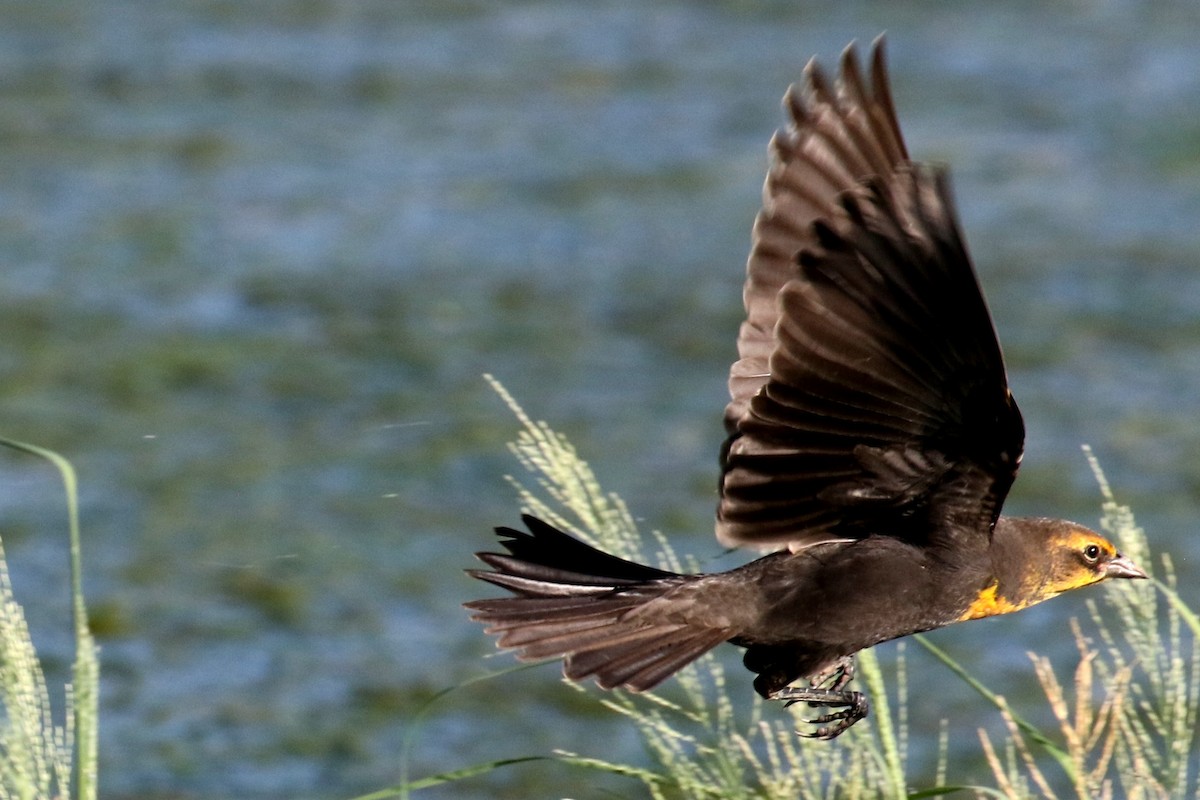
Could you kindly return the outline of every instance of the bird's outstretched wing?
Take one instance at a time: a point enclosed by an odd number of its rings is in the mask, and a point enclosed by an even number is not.
[[[984,545],[1019,465],[1024,435],[1020,413],[1008,390],[1001,350],[959,229],[944,171],[909,162],[889,95],[881,41],[872,50],[870,88],[863,82],[852,46],[844,55],[836,89],[810,64],[800,96],[790,91],[786,103],[793,124],[774,138],[763,208],[756,222],[745,292],[747,317],[739,336],[739,359],[732,367],[717,534],[723,544],[797,548],[832,538],[892,535],[935,546],[966,537]]]
[[[728,432],[734,432],[752,397],[768,382],[770,357],[775,348],[775,329],[780,316],[779,294],[785,284],[798,277],[797,254],[816,243],[811,224],[832,214],[840,195],[857,187],[866,177],[888,175],[908,159],[889,91],[882,38],[872,47],[869,84],[863,80],[853,43],[843,52],[839,82],[832,86],[814,59],[805,68],[803,85],[790,87],[783,102],[792,123],[773,137],[769,147],[771,161],[763,191],[763,206],[755,221],[744,294],[747,317],[740,330],[738,340],[739,360],[732,366],[730,377],[731,402],[724,413]]]

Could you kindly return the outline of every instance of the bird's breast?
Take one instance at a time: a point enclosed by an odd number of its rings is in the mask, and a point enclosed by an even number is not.
[[[982,618],[1019,611],[1029,606],[1029,602],[1010,599],[999,593],[998,582],[992,582],[981,591],[956,621],[964,621]]]

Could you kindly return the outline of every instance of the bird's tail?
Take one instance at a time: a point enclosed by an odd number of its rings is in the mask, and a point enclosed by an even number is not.
[[[698,577],[677,574],[617,558],[585,544],[534,517],[522,517],[530,533],[507,528],[496,529],[508,554],[480,553],[476,555],[496,571],[467,570],[472,576],[510,590],[516,596],[465,603],[474,613],[471,618],[486,624],[486,632],[498,634],[498,646],[515,649],[522,660],[564,656],[564,675],[576,681],[593,675],[602,688],[624,687],[636,691],[650,689],[730,636],[732,632],[687,623],[652,611],[647,605]]]

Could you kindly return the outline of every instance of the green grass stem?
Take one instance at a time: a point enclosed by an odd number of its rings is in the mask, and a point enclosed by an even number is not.
[[[11,724],[4,738],[3,749],[6,756],[0,776],[0,796],[48,798],[70,795],[78,800],[95,800],[97,793],[99,670],[98,650],[90,631],[83,590],[81,542],[76,474],[70,462],[56,452],[35,445],[0,437],[0,445],[45,459],[59,471],[64,487],[68,516],[70,574],[75,655],[71,685],[67,687],[67,729],[58,729],[52,722],[44,680],[20,607],[12,598],[6,567],[3,578],[3,599],[11,625],[7,625],[3,642],[6,665],[3,692],[4,707]],[[40,746],[47,755],[39,757],[54,763],[53,772],[19,763],[20,753],[32,758]],[[35,709],[19,696],[22,686],[35,686],[42,699]],[[26,675],[18,675],[6,667],[19,665]],[[20,736],[29,737],[25,743],[14,740]],[[70,763],[69,778],[63,764]],[[16,725],[16,718],[24,715],[24,720]],[[13,659],[17,652],[25,655],[19,659]],[[70,747],[61,739],[71,738]]]

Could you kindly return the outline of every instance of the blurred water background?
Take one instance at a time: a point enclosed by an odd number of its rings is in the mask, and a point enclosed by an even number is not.
[[[813,53],[832,65],[843,44],[888,30],[895,95],[912,153],[951,164],[965,227],[1029,427],[1026,460],[1008,509],[1097,521],[1099,497],[1078,446],[1090,442],[1158,549],[1174,554],[1187,598],[1198,604],[1195,519],[1200,487],[1200,5],[1188,2],[691,2],[360,0],[1,2],[0,20],[0,431],[62,451],[82,475],[87,587],[103,649],[101,782],[104,798],[342,798],[396,781],[402,734],[415,709],[435,692],[507,664],[458,605],[487,591],[460,573],[518,511],[502,475],[517,469],[504,448],[517,424],[479,376],[493,372],[532,413],[562,430],[640,519],[703,560],[718,554],[711,523],[725,379],[738,323],[743,265],[781,95]],[[413,776],[560,747],[615,760],[643,758],[628,725],[559,683],[549,665],[460,690],[436,706],[413,751]],[[54,474],[44,465],[6,455],[0,465],[0,530],[52,681],[63,681],[69,661],[63,506]],[[941,631],[935,639],[1016,703],[1036,692],[1024,651],[1036,647],[1073,666],[1066,618],[1084,612],[1084,597],[1067,597],[1018,616]],[[920,651],[911,653],[913,741],[920,765],[944,715],[954,736],[953,780],[983,777],[973,733],[996,716]],[[637,787],[543,763],[496,773],[427,797],[637,796]],[[752,693],[728,647],[732,682],[748,704]]]

